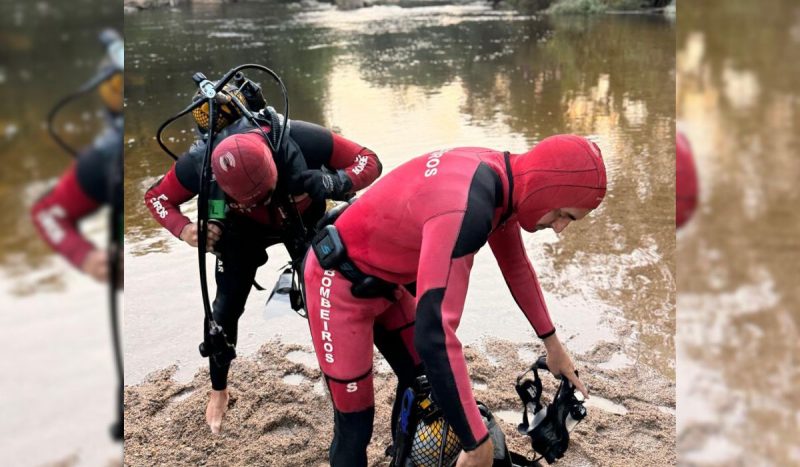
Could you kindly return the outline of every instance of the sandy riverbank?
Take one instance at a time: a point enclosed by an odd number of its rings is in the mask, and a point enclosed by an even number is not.
[[[191,382],[181,384],[172,378],[177,368],[173,366],[151,373],[142,383],[126,388],[125,465],[325,465],[332,428],[332,410],[320,378],[320,373],[307,347],[270,342],[253,356],[237,359],[231,377],[232,403],[220,436],[212,436],[204,422],[204,411],[208,388],[207,369],[198,370]],[[587,403],[589,415],[573,432],[573,442],[561,465],[650,465],[675,465],[675,384],[646,366],[632,362],[617,364],[620,349],[614,344],[604,343],[575,359],[593,396]],[[512,450],[530,454],[528,439],[517,434],[514,426],[521,421],[520,404],[513,386],[515,377],[542,351],[541,347],[492,340],[486,343],[489,353],[483,354],[469,347],[466,354],[475,386],[475,396],[485,402],[499,418]],[[369,454],[371,466],[389,465],[383,453],[390,442],[388,423],[393,395],[394,379],[387,365],[376,359],[376,415],[374,435]],[[555,379],[546,377],[547,395],[554,393]]]

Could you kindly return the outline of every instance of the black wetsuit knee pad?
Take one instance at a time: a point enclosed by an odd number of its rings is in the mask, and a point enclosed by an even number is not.
[[[374,407],[363,411],[351,413],[344,413],[334,410],[334,436],[329,451],[331,467],[367,467],[367,449],[372,435],[374,415]]]

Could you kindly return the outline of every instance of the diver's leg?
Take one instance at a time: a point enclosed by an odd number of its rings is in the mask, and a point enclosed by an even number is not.
[[[373,328],[375,316],[391,304],[384,298],[360,299],[353,297],[350,291],[351,283],[335,271],[325,271],[320,267],[314,254],[309,254],[306,259],[304,274],[306,300],[313,345],[334,406],[334,433],[329,452],[331,467],[365,467],[367,463],[366,451],[372,435],[374,412],[374,399],[372,365],[373,345]]]
[[[387,361],[397,377],[398,381],[395,399],[392,410],[391,423],[392,437],[394,441],[397,421],[399,414],[403,395],[406,389],[412,386],[417,376],[423,374],[422,364],[413,344],[415,301],[413,296],[404,289],[400,288],[400,298],[389,308],[377,318],[374,328],[374,341],[377,348]]]
[[[255,242],[247,241],[248,236],[238,230],[244,227],[233,222],[227,224],[223,234],[223,238],[218,245],[221,257],[216,258],[215,275],[217,290],[212,313],[214,320],[223,328],[228,342],[236,346],[238,338],[238,321],[242,314],[258,267],[266,262],[266,253]],[[227,388],[227,379],[231,362],[218,362],[209,358],[209,365],[212,388],[206,412],[206,419],[213,433],[218,433],[229,402],[229,392]]]

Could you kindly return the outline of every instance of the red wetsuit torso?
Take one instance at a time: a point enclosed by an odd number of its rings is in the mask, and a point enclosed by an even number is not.
[[[487,433],[474,400],[461,344],[456,334],[463,310],[474,254],[488,241],[511,292],[538,336],[545,337],[554,331],[536,275],[526,255],[520,228],[513,215],[499,225],[509,207],[509,176],[504,153],[482,148],[457,148],[428,154],[407,162],[379,181],[335,222],[351,260],[364,272],[398,284],[416,283],[417,306],[414,344],[423,362],[437,400],[465,447],[471,448],[484,440]]]
[[[391,175],[380,180],[342,215],[336,224],[350,257],[364,272],[398,284],[416,283],[418,298],[431,288],[458,284],[456,277],[445,278],[452,261],[450,257],[459,238],[463,249],[458,257],[473,255],[487,240],[513,293],[538,335],[544,336],[553,330],[533,269],[526,255],[519,225],[513,215],[498,229],[499,220],[508,209],[508,176],[503,153],[481,148],[458,148],[418,157],[395,169]],[[479,195],[491,196],[478,204]]]

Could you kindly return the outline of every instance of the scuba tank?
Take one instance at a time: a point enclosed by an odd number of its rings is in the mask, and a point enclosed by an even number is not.
[[[417,378],[413,386],[404,392],[399,416],[396,424],[394,444],[390,450],[392,454],[391,467],[451,467],[455,465],[462,450],[460,442],[444,417],[433,396],[426,375]],[[480,401],[475,401],[488,431],[494,450],[493,467],[532,467],[538,465],[523,456],[509,451],[506,442],[505,437],[489,408]]]
[[[476,401],[483,420],[489,432],[494,448],[493,467],[531,467],[540,465],[537,461],[543,458],[550,464],[563,457],[569,445],[569,432],[588,415],[582,401],[576,397],[575,388],[566,378],[561,378],[558,389],[551,403],[545,406],[542,402],[543,385],[537,370],[548,370],[546,359],[543,355],[527,370],[517,377],[515,389],[523,404],[523,421],[518,426],[518,432],[530,438],[533,451],[541,455],[535,460],[509,450],[502,432],[489,408],[480,402]],[[444,418],[432,394],[427,378],[423,375],[417,378],[413,386],[404,391],[392,446],[387,452],[392,457],[390,467],[449,467],[454,466],[461,451],[461,445]],[[533,379],[526,376],[532,373]]]

